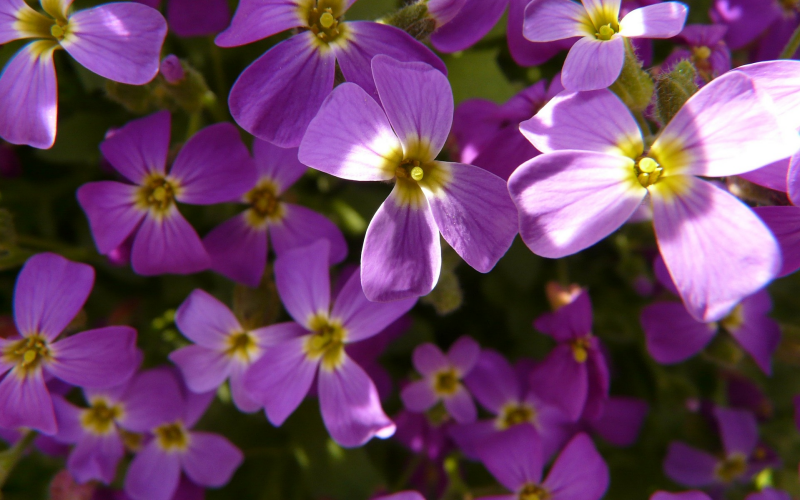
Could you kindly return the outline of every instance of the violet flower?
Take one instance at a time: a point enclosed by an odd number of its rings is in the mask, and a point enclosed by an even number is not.
[[[635,398],[629,397],[611,396],[604,404],[602,413],[599,417],[585,422],[586,427],[614,446],[623,447],[631,446],[636,442],[649,410],[648,402]]]
[[[314,379],[318,379],[318,392],[323,420],[332,438],[344,447],[360,446],[376,435],[383,438],[391,436],[396,428],[383,411],[375,385],[361,367],[348,356],[345,346],[376,335],[414,306],[415,299],[379,304],[368,301],[362,289],[358,273],[353,274],[331,304],[329,272],[329,242],[320,240],[310,246],[288,251],[276,259],[275,268],[276,285],[284,306],[295,321],[266,327],[271,333],[288,339],[270,347],[245,375],[245,387],[256,401],[264,405],[268,420],[279,427],[305,398]]]
[[[726,42],[731,49],[736,50],[743,48],[762,35],[755,57],[755,61],[763,61],[777,58],[789,40],[793,32],[800,23],[800,9],[796,3],[779,0],[715,0],[709,12],[713,21],[727,26]]]
[[[523,21],[525,8],[530,0],[467,0],[455,17],[435,31],[431,36],[431,43],[439,52],[450,53],[466,50],[484,37],[499,21],[508,6],[507,43],[512,57],[519,66],[537,66],[546,62],[561,50],[570,49],[575,39],[569,39],[543,43],[534,43],[523,37]]]
[[[203,242],[211,258],[211,268],[229,278],[254,287],[258,286],[266,267],[268,239],[271,239],[274,252],[278,256],[290,249],[306,246],[321,238],[327,239],[331,243],[330,264],[341,262],[347,256],[347,244],[339,228],[325,217],[310,209],[284,200],[284,194],[308,169],[297,160],[297,149],[284,149],[256,139],[253,144],[253,155],[258,176],[239,200],[250,206],[245,212],[223,223],[204,237]]]
[[[541,445],[531,428],[516,427],[483,448],[481,455],[482,461],[495,478],[507,489],[514,493],[487,497],[478,497],[478,500],[505,500],[540,499],[545,498],[549,500],[598,500],[603,497],[609,483],[609,469],[587,434],[579,434],[572,438],[555,460],[546,477],[542,480],[544,465],[547,457],[542,453]]]
[[[682,39],[686,46],[677,46],[662,65],[668,71],[680,61],[685,60],[691,61],[698,72],[697,83],[701,86],[719,76],[725,73],[731,69],[731,54],[723,39],[727,29],[725,25],[704,25],[696,24],[687,26],[675,37]]]
[[[766,206],[753,208],[755,212],[773,233],[779,245],[782,255],[782,266],[778,274],[779,277],[790,275],[800,269],[800,207],[792,206]]]
[[[156,369],[159,387],[171,394],[172,404],[160,406],[157,411],[151,411],[151,421],[157,422],[150,430],[153,437],[143,445],[131,462],[124,481],[125,492],[134,500],[170,500],[178,489],[182,471],[197,485],[209,487],[221,487],[227,483],[244,458],[240,450],[221,435],[205,432],[190,430],[205,412],[214,397],[214,393],[196,394],[183,390],[174,372],[166,369]]]
[[[67,468],[74,479],[82,484],[94,479],[110,485],[115,479],[118,463],[122,459],[126,447],[137,451],[142,439],[141,434],[148,432],[160,423],[159,415],[169,408],[178,408],[177,403],[182,397],[176,384],[164,384],[160,371],[149,370],[139,373],[123,384],[106,389],[84,389],[83,394],[90,407],[82,408],[73,405],[61,397],[53,398],[59,430],[55,438],[62,442],[75,444],[70,453],[67,462]]]
[[[744,410],[714,408],[714,416],[719,428],[725,454],[721,459],[716,456],[689,446],[679,442],[670,443],[664,463],[665,474],[675,482],[690,487],[703,487],[715,485],[726,485],[734,481],[746,481],[755,471],[751,465],[758,441],[758,426],[755,418],[751,412]]]
[[[516,211],[502,179],[478,167],[435,160],[447,138],[453,120],[453,96],[448,80],[442,73],[423,63],[403,63],[385,56],[376,56],[371,64],[383,109],[361,88],[353,84],[342,84],[333,91],[309,126],[299,150],[300,161],[316,169],[341,178],[363,181],[395,181],[394,189],[369,223],[362,252],[361,278],[366,296],[372,301],[389,301],[424,295],[430,292],[437,282],[441,266],[440,234],[469,265],[481,272],[488,272],[509,248],[517,231]]]
[[[425,412],[441,401],[449,414],[459,423],[468,423],[477,419],[477,411],[472,397],[461,381],[475,367],[481,347],[471,337],[463,336],[454,343],[446,355],[435,345],[431,343],[422,344],[415,349],[413,355],[413,363],[418,372],[422,374],[424,378],[411,383],[402,390],[401,397],[406,408],[415,412]]]
[[[11,428],[25,427],[51,435],[58,431],[51,394],[45,384],[46,377],[54,377],[75,386],[91,388],[102,388],[117,385],[128,379],[136,369],[141,359],[135,345],[137,332],[128,326],[114,326],[90,330],[55,341],[82,308],[94,284],[94,271],[91,266],[72,262],[58,255],[43,253],[31,257],[23,267],[17,279],[14,295],[14,318],[20,337],[0,338],[0,427]]]
[[[423,496],[419,493],[415,491],[403,491],[391,495],[385,496],[377,497],[373,500],[425,500]]]
[[[520,211],[520,234],[534,254],[557,259],[593,245],[617,229],[648,199],[652,207],[654,226],[661,254],[682,298],[692,316],[707,322],[723,318],[743,299],[765,286],[776,274],[781,264],[777,244],[769,230],[745,204],[716,186],[697,177],[714,177],[740,174],[789,156],[800,148],[800,137],[772,112],[773,102],[742,72],[731,72],[711,82],[689,99],[646,151],[641,131],[622,101],[608,90],[562,94],[552,100],[536,116],[521,125],[521,130],[543,154],[522,165],[509,179],[509,190]]]
[[[261,408],[244,388],[243,381],[247,369],[263,355],[264,351],[282,339],[280,333],[265,327],[252,330],[244,329],[228,307],[212,296],[202,290],[194,290],[177,310],[175,321],[180,331],[188,338],[196,343],[179,349],[170,354],[169,359],[179,367],[189,390],[196,393],[205,393],[216,390],[225,380],[229,378],[232,398],[238,409],[244,412],[254,412]]]
[[[229,104],[232,115],[240,126],[255,136],[282,147],[295,147],[299,145],[308,125],[334,86],[335,69],[338,65],[347,81],[355,83],[372,95],[376,94],[369,63],[375,55],[386,54],[403,61],[423,61],[446,73],[444,63],[429,49],[399,28],[373,22],[344,22],[344,15],[355,0],[301,0],[286,2],[255,0],[241,0],[230,27],[216,38],[217,46],[228,47],[243,45],[295,28],[301,31],[273,47],[243,71],[231,90]],[[338,128],[338,120],[328,125],[332,128]]]
[[[791,500],[791,496],[786,492],[770,488],[766,488],[760,491],[752,493],[745,498],[745,500]]]
[[[555,77],[548,87],[541,81],[517,94],[504,104],[498,105],[490,101],[481,99],[472,99],[462,102],[455,110],[452,133],[456,139],[460,153],[460,162],[481,167],[506,180],[519,165],[538,155],[539,151],[534,148],[519,131],[519,124],[537,113],[550,99],[563,90],[559,77]]]
[[[689,491],[677,493],[674,493],[659,491],[650,496],[650,500],[713,500],[708,495],[700,491]]]
[[[180,37],[192,37],[212,35],[220,32],[227,28],[230,23],[231,16],[227,0],[167,0],[167,19],[170,31]],[[154,8],[159,8],[162,0],[133,0]]]
[[[478,362],[465,380],[466,385],[478,402],[495,417],[468,424],[455,424],[451,430],[451,435],[466,456],[477,459],[484,444],[495,440],[509,429],[519,426],[532,429],[541,441],[544,455],[548,458],[559,449],[571,434],[570,420],[561,410],[543,400],[538,394],[538,387],[529,387],[530,370],[526,369],[517,372],[503,356],[493,350],[482,350]]]
[[[581,37],[571,48],[562,69],[562,83],[567,90],[586,91],[606,88],[616,81],[625,63],[625,38],[669,38],[678,34],[683,28],[688,10],[687,6],[679,2],[666,2],[635,9],[619,20],[621,0],[582,0],[582,4],[567,0],[534,0],[525,8],[524,37],[535,42],[548,42],[575,37]]]
[[[254,184],[255,169],[236,128],[227,122],[209,126],[195,134],[183,147],[168,172],[166,166],[170,140],[170,113],[164,111],[130,122],[103,141],[100,146],[104,156],[130,183],[112,181],[90,182],[77,191],[78,200],[87,215],[98,250],[102,254],[110,254],[130,236],[134,235],[131,259],[133,270],[142,275],[153,275],[167,273],[188,274],[207,269],[211,262],[198,235],[178,210],[176,202],[201,205],[207,205],[235,200]]]
[[[698,321],[686,309],[684,305],[676,302],[656,302],[644,308],[641,314],[641,321],[645,334],[648,352],[658,363],[667,364],[681,362],[698,353],[721,331],[727,332],[751,355],[758,366],[767,375],[771,374],[771,358],[780,343],[781,332],[778,323],[768,316],[773,307],[769,294],[766,290],[761,290],[750,296],[746,297],[732,309],[730,313],[717,321],[709,322]],[[655,273],[660,283],[677,296],[678,291],[661,259],[657,259],[655,266]]]
[[[534,323],[535,328],[552,337],[558,343],[544,360],[531,371],[531,384],[542,398],[558,407],[571,419],[577,421],[582,415],[591,420],[598,418],[602,414],[609,390],[609,372],[599,339],[592,334],[592,307],[587,290],[582,290],[572,301],[553,312],[542,315]]]
[[[6,66],[0,78],[0,137],[13,144],[25,144],[39,148],[50,148],[55,141],[57,114],[57,84],[53,53],[59,49],[64,49],[80,64],[96,74],[114,81],[136,85],[145,84],[154,78],[158,71],[161,48],[168,28],[161,14],[149,7],[129,2],[112,3],[71,13],[72,0],[40,0],[44,14],[33,9],[22,0],[3,0],[0,10],[0,44],[21,39],[35,39],[17,53]]]

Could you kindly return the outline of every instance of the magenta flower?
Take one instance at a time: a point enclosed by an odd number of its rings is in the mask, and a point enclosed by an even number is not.
[[[419,493],[415,491],[405,491],[397,493],[391,495],[378,497],[373,500],[425,500],[423,496]]]
[[[275,260],[276,285],[284,306],[295,321],[267,327],[271,335],[286,336],[286,340],[270,347],[258,361],[253,364],[245,376],[245,387],[256,401],[264,405],[267,416],[274,425],[280,426],[304,399],[316,376],[322,417],[332,438],[344,447],[360,446],[376,435],[383,438],[393,435],[395,426],[383,411],[375,385],[361,367],[347,355],[346,346],[377,334],[414,306],[415,298],[380,304],[369,302],[362,291],[358,273],[353,273],[331,304],[329,272],[329,242],[320,240],[310,246],[286,252]]]
[[[758,441],[758,426],[753,414],[745,410],[714,408],[714,416],[718,425],[725,453],[722,459],[679,442],[674,442],[670,444],[664,463],[665,474],[677,483],[690,487],[702,487],[714,485],[726,485],[734,481],[745,481],[757,471],[750,467]]]
[[[450,415],[459,423],[468,423],[477,419],[477,410],[470,394],[461,381],[472,369],[477,361],[481,348],[472,338],[465,336],[455,342],[446,355],[434,344],[426,343],[417,347],[413,354],[413,363],[418,372],[423,375],[424,379],[413,382],[404,388],[401,395],[404,404],[410,411],[425,412],[441,400]]]
[[[9,428],[27,427],[51,435],[58,431],[51,395],[45,384],[46,378],[53,377],[78,387],[101,388],[117,385],[128,379],[135,371],[141,359],[135,345],[137,332],[131,327],[116,326],[90,330],[55,341],[82,308],[93,286],[94,270],[88,265],[71,262],[55,254],[45,253],[33,256],[25,264],[18,277],[14,294],[14,319],[21,336],[0,339],[0,427]]]
[[[142,275],[153,275],[167,273],[188,274],[208,269],[210,259],[197,233],[179,212],[176,203],[207,205],[235,200],[254,184],[255,169],[236,128],[228,123],[215,124],[198,132],[184,145],[168,172],[166,167],[170,140],[170,113],[163,111],[129,123],[105,139],[100,146],[104,156],[130,183],[111,181],[91,182],[78,189],[77,197],[88,218],[98,251],[108,255],[134,234],[131,258],[133,270]]]
[[[781,332],[778,323],[768,316],[773,307],[768,291],[763,290],[743,299],[729,314],[718,321],[710,322],[702,322],[695,319],[682,304],[674,302],[657,302],[644,308],[641,314],[641,321],[645,334],[648,352],[658,363],[669,364],[685,360],[701,351],[717,334],[720,330],[727,332],[752,356],[758,366],[767,374],[771,374],[771,358],[780,343]],[[661,259],[657,259],[655,267],[656,278],[669,290],[677,295],[679,294]]]
[[[745,498],[745,500],[791,500],[791,496],[787,493],[783,491],[777,490],[770,488],[766,488],[760,491],[752,493]]]
[[[535,42],[548,42],[576,37],[581,37],[571,48],[562,69],[562,83],[567,90],[584,91],[602,89],[614,84],[622,69],[625,56],[625,38],[671,38],[682,31],[688,11],[687,6],[679,2],[666,2],[635,9],[619,20],[621,0],[582,0],[582,4],[567,0],[534,0],[525,8],[524,37]]]
[[[778,273],[780,277],[792,274],[800,268],[800,207],[794,206],[767,206],[754,208],[755,212],[772,232],[778,243],[782,256],[782,266]],[[800,161],[800,155],[798,155],[798,161]]]
[[[466,0],[463,6],[451,20],[437,28],[431,36],[431,43],[439,52],[450,53],[466,50],[484,37],[499,21],[508,6],[507,41],[509,50],[514,60],[521,66],[537,66],[547,61],[560,51],[570,48],[575,40],[569,39],[546,43],[534,43],[523,37],[523,26],[524,10],[530,0]],[[429,0],[429,5],[435,2]]]
[[[196,344],[181,348],[170,354],[169,358],[180,368],[187,386],[194,393],[204,393],[216,390],[226,379],[230,379],[231,394],[235,404],[242,412],[254,412],[261,408],[244,388],[243,381],[246,370],[261,357],[266,349],[282,339],[278,330],[266,328],[260,328],[253,330],[245,330],[230,310],[216,298],[201,290],[195,290],[178,309],[176,315],[176,323],[181,332]]]
[[[711,498],[705,493],[698,491],[691,491],[675,493],[660,491],[653,494],[650,498],[650,500],[711,500]]]
[[[283,196],[308,168],[297,160],[297,149],[284,149],[256,139],[253,145],[253,154],[258,176],[240,200],[250,205],[246,211],[218,226],[202,240],[211,258],[213,269],[231,279],[254,287],[258,286],[266,267],[268,239],[271,239],[274,252],[278,256],[288,250],[308,245],[321,238],[328,240],[331,245],[331,264],[341,262],[347,256],[347,245],[341,231],[327,218],[305,207],[284,201]]]
[[[764,61],[777,58],[788,42],[793,32],[800,23],[800,11],[797,4],[791,1],[779,0],[715,0],[709,13],[713,21],[727,26],[726,42],[734,51],[743,48],[755,40],[760,38],[759,44],[755,54],[755,61]]]
[[[689,313],[706,323],[724,318],[742,299],[760,290],[777,274],[781,259],[773,235],[746,205],[714,184],[696,178],[737,175],[789,156],[800,147],[799,136],[774,114],[772,101],[756,88],[752,80],[739,72],[731,72],[705,86],[687,102],[646,151],[640,129],[623,103],[608,90],[561,94],[545,106],[536,116],[521,125],[521,130],[543,154],[522,165],[509,179],[509,190],[520,211],[520,235],[534,254],[556,259],[591,246],[621,226],[648,198],[653,212],[653,221],[660,251]]]
[[[488,272],[509,248],[517,231],[516,211],[502,179],[478,167],[435,160],[447,138],[453,118],[453,96],[448,80],[442,73],[424,63],[403,63],[383,55],[372,60],[373,72],[383,108],[361,88],[352,84],[342,84],[334,90],[310,125],[299,150],[300,161],[311,167],[341,178],[363,181],[395,181],[394,189],[375,215],[368,227],[362,252],[361,278],[366,296],[372,301],[389,301],[424,295],[430,292],[437,282],[441,266],[440,234],[469,265],[481,272]],[[330,123],[338,123],[332,130]]]
[[[230,27],[216,38],[217,46],[228,47],[243,45],[292,29],[301,29],[299,33],[273,47],[243,71],[231,90],[229,104],[232,115],[240,126],[257,137],[282,147],[295,147],[299,145],[308,125],[334,86],[335,69],[338,64],[347,81],[355,83],[372,95],[377,95],[369,63],[378,54],[387,54],[400,61],[423,61],[446,73],[444,63],[429,49],[398,28],[374,22],[344,22],[344,15],[355,0],[305,0],[287,1],[241,0]],[[338,128],[329,124],[330,129]]]
[[[483,448],[481,455],[482,462],[497,480],[507,489],[514,493],[489,497],[478,497],[484,500],[515,500],[545,498],[549,500],[600,500],[608,488],[609,480],[609,472],[608,467],[588,436],[581,433],[572,438],[555,460],[546,477],[542,481],[543,471],[547,456],[542,453],[541,443],[530,428],[516,427]]]
[[[226,484],[243,460],[242,452],[221,435],[190,430],[203,415],[214,397],[214,393],[199,394],[183,391],[174,372],[164,369],[154,370],[160,388],[171,395],[173,403],[151,412],[151,421],[157,422],[150,430],[153,437],[143,445],[132,461],[126,475],[124,485],[125,491],[132,500],[170,500],[178,488],[182,471],[197,485],[209,487],[220,487]]]
[[[6,66],[0,78],[0,137],[13,144],[25,144],[39,148],[50,148],[55,141],[57,114],[57,84],[53,53],[63,48],[84,67],[105,78],[123,83],[137,85],[145,84],[155,77],[158,71],[161,47],[168,29],[161,14],[149,7],[129,2],[112,3],[71,13],[71,0],[40,0],[45,15],[26,5],[25,0],[3,0],[0,10],[0,45],[19,39],[36,39],[19,51]]]
[[[625,447],[633,445],[636,441],[648,413],[649,407],[645,401],[636,398],[612,396],[604,404],[602,413],[598,418],[586,422],[586,426],[606,441],[618,447]]]
[[[550,99],[563,90],[559,78],[554,78],[548,89],[542,81],[524,90],[502,105],[483,99],[473,99],[462,102],[455,110],[452,134],[455,136],[460,152],[460,162],[481,167],[506,180],[519,165],[540,154],[519,132],[519,124],[537,113]]]
[[[535,328],[552,337],[558,344],[541,363],[534,368],[531,374],[531,384],[542,398],[558,407],[571,419],[577,421],[582,415],[589,420],[597,419],[603,412],[604,405],[608,398],[609,384],[609,372],[599,339],[592,334],[592,307],[587,290],[582,290],[571,302],[538,318],[534,323]]]
[[[167,18],[171,32],[181,37],[191,37],[212,35],[220,32],[229,26],[231,17],[227,0],[167,0]],[[133,0],[154,8],[159,8],[162,0]]]
[[[669,70],[681,60],[687,60],[692,62],[698,72],[698,84],[702,85],[723,74],[731,69],[731,54],[723,39],[727,29],[724,25],[697,25],[687,25],[677,36],[685,42],[685,46],[676,47],[663,64],[663,67]]]
[[[459,424],[452,427],[451,435],[465,455],[476,458],[480,456],[480,451],[486,443],[494,441],[509,429],[520,426],[532,429],[542,442],[541,447],[547,459],[560,448],[572,433],[569,418],[558,408],[542,399],[538,394],[538,387],[529,386],[530,369],[515,370],[505,358],[495,351],[485,349],[481,351],[477,364],[466,378],[464,383],[480,404],[492,414],[494,418],[467,424]]]
[[[67,468],[74,479],[82,484],[94,479],[109,485],[114,480],[119,462],[124,455],[125,447],[135,447],[139,439],[138,433],[148,432],[160,424],[160,415],[166,411],[173,411],[176,419],[180,409],[181,396],[176,384],[163,384],[162,372],[150,370],[137,374],[126,383],[106,389],[83,390],[84,398],[90,405],[85,409],[73,405],[61,397],[55,397],[54,401],[59,430],[55,437],[60,441],[74,444],[67,461]]]

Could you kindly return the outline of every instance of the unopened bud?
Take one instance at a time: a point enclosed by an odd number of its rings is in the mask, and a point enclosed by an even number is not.
[[[698,89],[696,81],[697,75],[696,69],[689,60],[684,60],[676,64],[672,71],[662,75],[657,79],[656,86],[656,114],[663,126],[668,124],[681,108]]]
[[[649,74],[643,70],[640,62],[636,56],[634,51],[628,39],[625,39],[625,55],[624,64],[619,77],[609,88],[612,91],[622,100],[631,111],[640,112],[646,110],[650,103],[653,95],[654,83]]]
[[[545,289],[546,297],[553,311],[557,310],[573,302],[580,293],[582,289],[576,284],[572,284],[565,286],[555,281],[551,281],[546,284]]]
[[[171,54],[167,56],[161,61],[160,68],[160,73],[169,84],[176,84],[185,78],[185,72],[181,63],[177,56]]]
[[[418,40],[427,40],[437,27],[437,22],[430,12],[426,1],[418,1],[399,10],[378,21],[384,24],[395,26],[405,31]]]

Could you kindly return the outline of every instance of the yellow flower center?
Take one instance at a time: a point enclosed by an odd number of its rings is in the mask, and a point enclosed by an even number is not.
[[[231,357],[235,357],[248,364],[259,355],[260,349],[254,336],[249,332],[239,332],[228,336],[226,340],[226,347],[225,354]]]
[[[157,427],[154,431],[159,446],[165,451],[184,451],[188,448],[189,438],[188,433],[181,422],[175,422]]]
[[[450,368],[439,372],[435,375],[434,382],[434,388],[437,393],[441,395],[450,395],[456,392],[459,386],[459,380],[458,375],[454,369]]]
[[[92,402],[92,406],[81,412],[80,420],[83,428],[94,434],[101,435],[107,434],[113,430],[115,421],[121,417],[123,413],[121,405],[110,405],[105,399],[97,399]]]
[[[718,464],[715,469],[715,473],[716,477],[725,482],[730,482],[744,474],[747,469],[747,459],[742,453],[734,453]]]
[[[3,361],[17,366],[18,372],[21,376],[26,376],[38,369],[42,363],[51,360],[51,353],[48,340],[41,335],[35,334],[16,341],[7,346],[2,353]]]
[[[744,322],[744,318],[743,309],[741,305],[737,305],[731,312],[728,316],[719,321],[720,326],[728,332],[735,332],[741,327]]]
[[[141,434],[128,431],[120,428],[119,432],[125,447],[132,452],[136,453],[141,449],[141,445],[143,440],[143,436]]]
[[[247,219],[250,225],[258,228],[281,220],[284,213],[284,208],[278,196],[278,188],[270,179],[262,179],[255,188],[245,194],[244,198],[246,202],[250,204],[250,208],[247,214]]]
[[[326,315],[320,314],[311,319],[310,328],[313,333],[307,340],[305,346],[305,351],[308,358],[312,360],[321,360],[322,367],[331,371],[339,367],[344,359],[344,347],[347,334],[340,321],[334,320],[330,320]]]
[[[139,207],[146,209],[157,215],[166,215],[175,203],[175,198],[179,192],[180,188],[179,184],[173,179],[166,178],[162,175],[153,173],[147,178],[139,189],[138,194],[138,203]]]
[[[305,5],[301,7],[301,12],[305,12],[304,18],[307,19],[309,30],[322,42],[329,44],[337,40],[343,35],[344,27],[341,23],[341,19],[345,10],[345,6],[343,0],[307,0]]]
[[[496,421],[496,425],[499,429],[504,430],[519,424],[528,423],[532,423],[536,415],[535,410],[530,406],[524,403],[513,403],[505,406],[502,410]]]
[[[519,492],[518,495],[518,500],[546,500],[550,498],[550,494],[547,490],[536,484],[527,483]]]
[[[586,362],[588,358],[588,354],[591,349],[591,335],[587,335],[570,342],[573,353],[574,360],[578,363],[582,363]]]
[[[612,26],[611,24],[607,24],[602,26],[601,25],[595,35],[597,39],[606,41],[611,39],[617,32]]]
[[[657,183],[663,171],[663,169],[657,161],[650,157],[646,156],[638,160],[634,167],[637,179],[642,186],[646,188]]]
[[[52,5],[45,3],[45,14],[35,10],[26,4],[19,9],[15,14],[16,20],[12,28],[24,36],[28,37],[44,39],[54,42],[53,45],[61,41],[70,34],[71,28],[67,18],[61,14],[58,8],[54,10]]]

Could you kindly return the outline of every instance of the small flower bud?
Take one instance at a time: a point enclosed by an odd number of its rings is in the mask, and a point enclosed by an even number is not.
[[[169,84],[176,84],[185,78],[185,72],[180,60],[173,54],[167,56],[161,61],[160,68],[160,73]]]
[[[418,40],[427,40],[437,27],[437,21],[431,14],[425,1],[418,1],[399,10],[383,18],[379,22],[397,27],[405,31]]]
[[[624,64],[619,77],[609,88],[612,91],[622,100],[631,111],[638,112],[644,111],[649,105],[653,96],[654,82],[648,73],[644,71],[629,41],[625,38],[625,55]]]
[[[692,95],[698,91],[698,87],[696,81],[697,73],[695,68],[691,62],[687,60],[683,60],[676,65],[673,70],[659,77],[656,83],[656,114],[663,125],[666,125],[677,113],[683,105]]]

